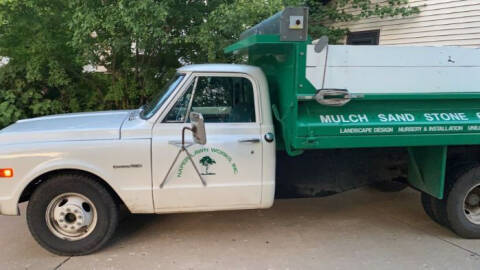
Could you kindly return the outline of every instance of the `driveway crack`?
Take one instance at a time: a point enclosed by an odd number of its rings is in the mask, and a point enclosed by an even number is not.
[[[435,238],[439,239],[451,245],[461,249],[471,254],[471,255],[480,257],[480,254],[476,252],[469,249],[463,247],[459,245],[445,239],[435,236],[433,237],[437,237]]]
[[[54,268],[52,269],[55,270],[60,269],[60,267],[61,267],[72,258],[71,256],[69,257],[64,260]]]
[[[388,217],[410,227],[416,230],[422,231],[423,232],[450,245],[460,249],[467,252],[472,256],[480,257],[480,254],[472,250],[471,250],[453,242],[440,237],[433,234],[427,230],[420,228],[417,227],[403,220],[393,216]],[[378,210],[383,213],[387,213],[381,209],[375,208]]]

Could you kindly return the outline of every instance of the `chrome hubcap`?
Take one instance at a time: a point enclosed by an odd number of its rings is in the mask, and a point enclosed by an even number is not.
[[[53,234],[60,238],[71,241],[74,241],[82,239],[89,235],[95,228],[97,221],[97,212],[93,203],[86,197],[77,193],[66,193],[58,196],[51,201],[47,208],[46,215],[47,226]]]
[[[469,221],[477,225],[480,225],[480,185],[478,185],[469,190],[464,200],[464,211],[465,215]]]

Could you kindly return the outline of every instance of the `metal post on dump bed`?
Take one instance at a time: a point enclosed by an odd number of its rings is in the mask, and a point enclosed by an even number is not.
[[[171,172],[179,157],[182,152],[185,152],[190,161],[193,166],[203,185],[203,186],[207,186],[206,182],[203,178],[196,165],[195,164],[191,155],[187,148],[193,145],[193,143],[191,144],[185,145],[185,130],[189,130],[193,132],[196,131],[192,128],[188,127],[183,127],[182,132],[182,139],[180,148],[178,152],[162,182],[160,185],[160,188],[163,188],[166,183]],[[169,143],[178,147],[178,143],[174,142]]]

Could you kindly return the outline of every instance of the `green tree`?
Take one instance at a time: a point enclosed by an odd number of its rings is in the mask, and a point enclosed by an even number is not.
[[[68,23],[71,13],[63,0],[0,0],[0,56],[7,56],[10,60],[6,66],[0,67],[0,127],[4,126],[21,118],[74,111],[95,109],[101,107],[101,102],[96,99],[97,94],[104,86],[95,78],[99,75],[89,74],[82,74],[82,67],[86,64],[78,50],[71,46],[72,35]]]
[[[240,35],[246,28],[271,15],[284,7],[282,0],[211,0],[207,1],[149,0],[130,1],[126,0],[73,0],[70,5],[73,13],[70,27],[73,33],[72,45],[81,51],[91,64],[106,66],[111,77],[111,82],[104,101],[112,103],[116,107],[127,108],[136,107],[145,102],[145,98],[153,94],[170,78],[177,68],[185,64],[230,60],[221,53],[221,49]]]
[[[208,175],[209,175],[208,169],[210,165],[216,164],[216,161],[214,160],[209,156],[205,156],[199,160],[200,164],[205,167],[205,174]]]

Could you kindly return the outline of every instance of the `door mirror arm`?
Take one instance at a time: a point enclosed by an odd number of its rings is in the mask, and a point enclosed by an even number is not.
[[[205,180],[202,176],[195,163],[190,153],[185,145],[185,132],[188,130],[192,132],[193,138],[195,143],[202,145],[206,145],[206,134],[203,116],[201,113],[191,112],[190,115],[191,123],[191,127],[182,127],[182,142],[181,146],[168,171],[160,185],[160,188],[163,188],[167,181],[169,175],[177,161],[181,153],[185,152],[188,158],[192,164],[204,187],[207,186],[207,182]]]

